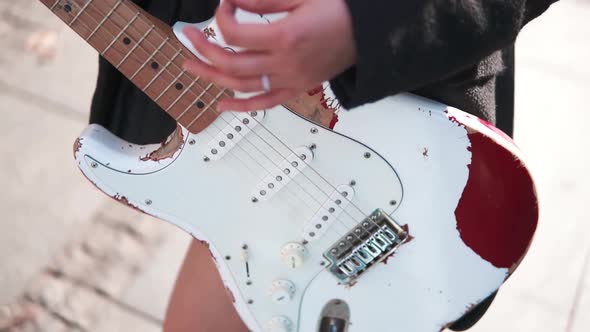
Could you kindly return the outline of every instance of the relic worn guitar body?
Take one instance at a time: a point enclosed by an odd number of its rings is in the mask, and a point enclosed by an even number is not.
[[[382,331],[439,332],[495,291],[509,277],[526,253],[536,228],[538,214],[535,186],[518,150],[508,137],[489,124],[459,110],[409,94],[398,95],[348,111],[340,110],[336,117],[321,89],[281,107],[250,113],[215,113],[214,104],[226,91],[181,71],[183,59],[194,56],[182,32],[182,23],[175,27],[176,35],[126,0],[41,0],[180,123],[176,132],[163,144],[139,146],[121,140],[100,126],[90,125],[75,143],[75,157],[83,174],[103,192],[141,211],[168,221],[207,243],[227,288],[242,319],[252,331],[318,331],[322,315],[341,315],[351,332]],[[200,26],[210,37],[224,44],[214,22]],[[266,17],[240,12],[240,19],[266,22]]]

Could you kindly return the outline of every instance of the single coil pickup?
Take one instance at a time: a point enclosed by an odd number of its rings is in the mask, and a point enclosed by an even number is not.
[[[252,129],[258,125],[265,115],[265,111],[256,111],[248,113],[240,112],[231,112],[235,118],[228,123],[204,148],[205,159],[214,161],[219,160],[224,156],[242,140]],[[223,124],[227,124],[224,120]]]
[[[338,218],[350,203],[354,197],[354,189],[349,185],[339,185],[336,189],[327,199],[316,214],[311,219],[305,226],[303,230],[303,237],[306,241],[311,242],[320,238]]]
[[[379,262],[392,253],[407,239],[408,235],[394,220],[381,210],[376,210],[372,215],[367,218],[332,246],[329,250],[324,253],[324,257],[330,262],[329,268],[330,272],[340,280],[343,284],[349,284],[355,280],[372,266]]]
[[[289,183],[300,173],[307,168],[309,164],[313,159],[314,155],[311,149],[307,147],[301,147],[294,149],[294,153],[287,157],[275,167],[273,167],[269,173],[256,187],[251,198],[253,202],[264,201],[271,198]]]

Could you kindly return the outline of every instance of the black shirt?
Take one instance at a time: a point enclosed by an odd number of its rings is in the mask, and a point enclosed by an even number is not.
[[[518,33],[525,24],[545,11],[554,0],[346,0],[352,17],[357,54],[357,64],[329,82],[342,105],[347,109],[401,92],[412,92],[458,108],[495,124],[510,136],[513,131],[514,59],[514,42]],[[101,124],[123,139],[139,144],[156,143],[166,138],[176,127],[176,123],[162,110],[104,59],[100,59],[98,82],[91,108],[91,122]],[[211,18],[219,0],[134,0],[142,7],[168,24],[178,21],[199,22]],[[452,326],[453,330],[460,331],[471,327],[484,313],[492,300],[493,295]]]
[[[508,134],[512,134],[514,79],[514,59],[513,44],[518,33],[525,24],[542,13],[554,0],[422,0],[388,1],[346,0],[352,17],[357,54],[357,64],[330,82],[336,95],[346,109],[401,92],[412,92],[456,107],[493,123]],[[174,130],[175,122],[142,92],[126,79],[113,66],[100,58],[98,82],[91,108],[91,122],[101,124],[126,140],[139,144],[159,142]],[[199,22],[212,16],[219,0],[135,0],[139,5],[168,24],[178,21]]]

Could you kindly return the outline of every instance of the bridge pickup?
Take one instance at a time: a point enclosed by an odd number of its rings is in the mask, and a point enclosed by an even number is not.
[[[320,208],[319,210],[306,225],[303,230],[303,238],[309,242],[319,239],[346,208],[350,203],[354,196],[354,191],[352,187],[348,185],[339,185],[336,189],[329,197]]]
[[[219,160],[240,142],[252,129],[258,125],[265,115],[265,111],[257,111],[248,113],[242,112],[232,112],[234,119],[232,120],[206,145],[204,153],[206,158],[213,161]],[[227,124],[223,120],[221,123]]]
[[[313,152],[307,147],[300,147],[295,149],[293,154],[290,155],[277,165],[256,187],[256,188],[252,194],[252,201],[264,201],[270,199],[296,177],[301,172],[308,167],[308,163],[313,159]]]
[[[354,228],[341,238],[324,253],[324,257],[331,263],[328,267],[329,271],[343,284],[350,284],[356,280],[371,267],[384,259],[396,250],[399,246],[405,242],[408,237],[407,232],[387,214],[379,208]]]

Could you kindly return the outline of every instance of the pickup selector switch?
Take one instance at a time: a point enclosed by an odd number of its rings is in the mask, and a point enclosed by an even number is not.
[[[293,298],[296,290],[294,283],[288,280],[280,279],[273,282],[270,291],[270,295],[273,301],[278,304],[290,302]]]

